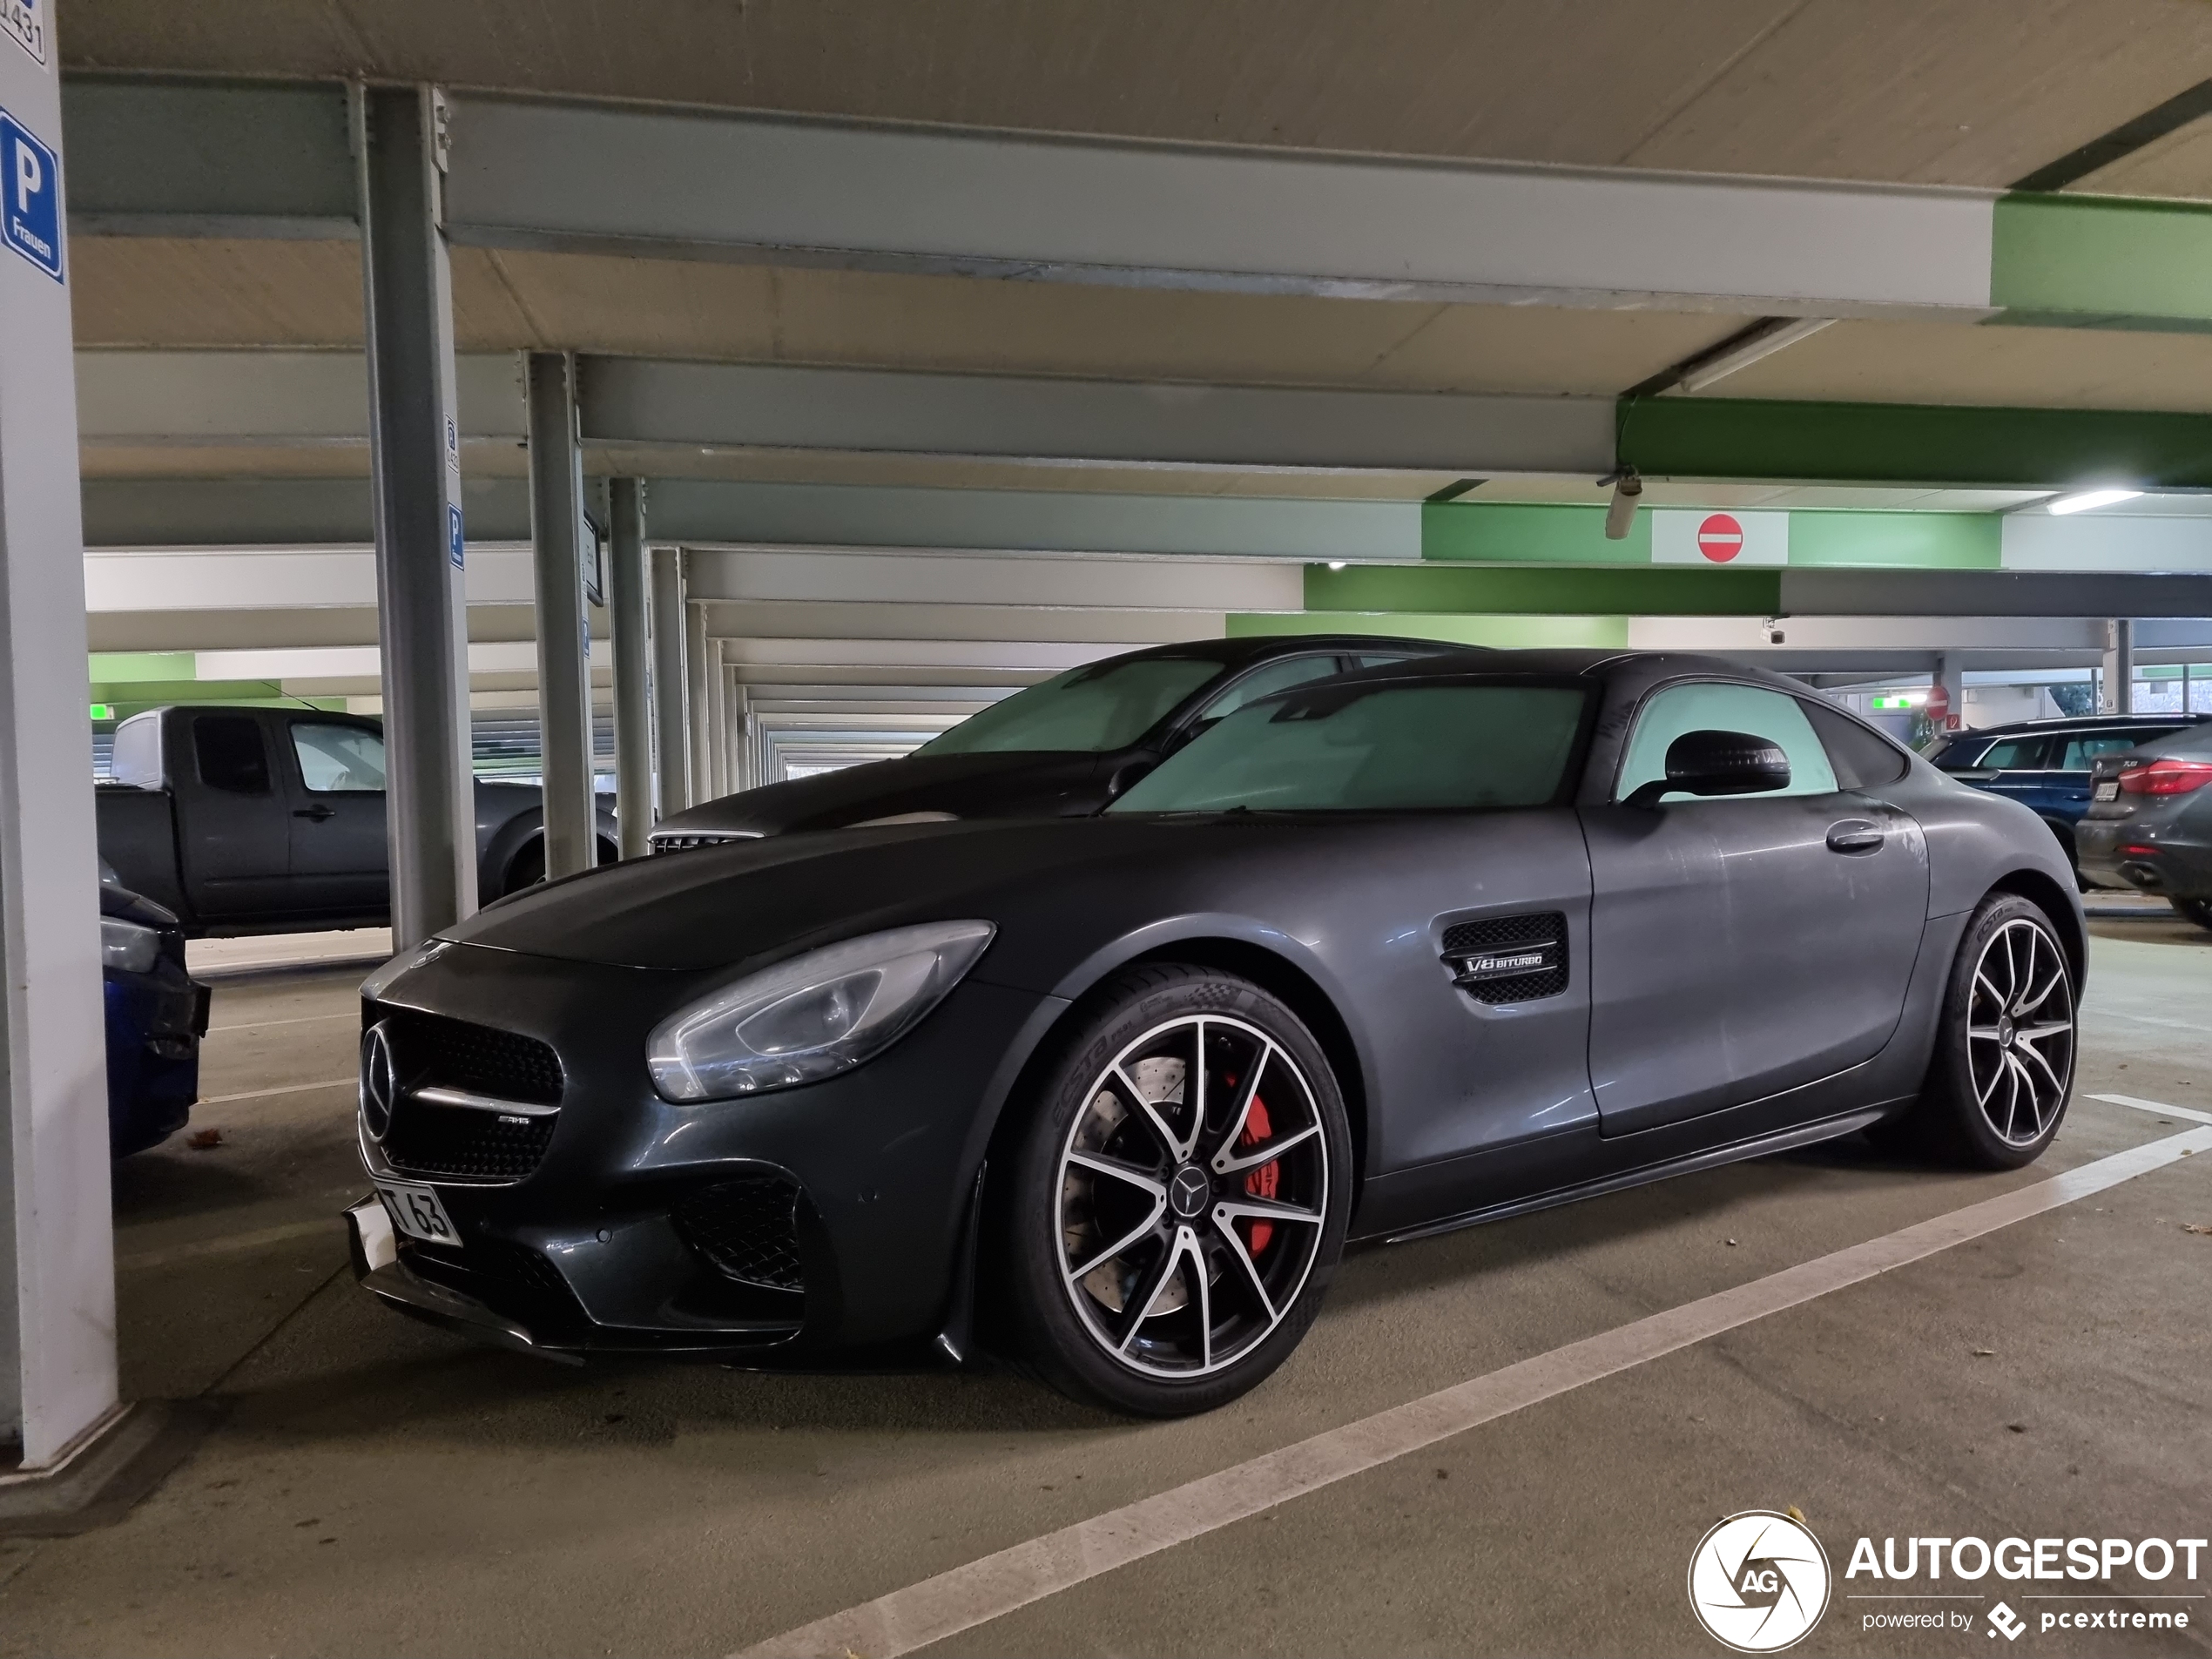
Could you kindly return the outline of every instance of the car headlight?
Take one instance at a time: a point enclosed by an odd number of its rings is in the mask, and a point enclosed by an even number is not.
[[[979,958],[996,931],[990,921],[968,921],[908,927],[871,934],[817,949],[729,984],[674,1014],[651,1032],[647,1059],[655,1087],[664,1098],[678,1103],[730,1098],[816,1081],[854,1067],[887,1047],[927,1014]]]
[[[159,954],[160,935],[155,929],[123,920],[103,917],[101,923],[102,961],[104,968],[137,974],[149,972],[154,966]]]

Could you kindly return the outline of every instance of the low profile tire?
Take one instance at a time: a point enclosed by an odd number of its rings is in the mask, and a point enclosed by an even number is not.
[[[502,896],[510,896],[543,881],[546,876],[545,848],[543,836],[536,837],[516,853],[507,867]]]
[[[2168,900],[2174,910],[2184,919],[2198,927],[2212,932],[2212,900],[2202,897],[2188,897],[2172,896]]]
[[[1127,971],[1099,988],[1096,1008],[1028,1104],[1030,1116],[999,1202],[1006,1314],[1019,1359],[1039,1377],[1072,1397],[1128,1413],[1163,1418],[1208,1411],[1239,1397],[1272,1372],[1306,1333],[1340,1255],[1350,1209],[1352,1163],[1346,1116],[1332,1069],[1309,1030],[1285,1005],[1252,982],[1197,967],[1157,966]]]
[[[2043,909],[2024,897],[2000,893],[1984,900],[1966,930],[1947,984],[1936,1047],[1921,1096],[1909,1115],[1884,1128],[1891,1140],[1915,1136],[1924,1150],[1970,1167],[2014,1170],[2033,1161],[2054,1139],[2071,1100],[2077,1038],[2077,985],[2058,934]]]

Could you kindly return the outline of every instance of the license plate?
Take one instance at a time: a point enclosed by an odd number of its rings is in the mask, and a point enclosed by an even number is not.
[[[429,1186],[378,1180],[374,1185],[397,1230],[422,1242],[457,1248],[462,1244],[461,1238],[435,1190]]]
[[[2098,801],[2109,801],[2116,799],[2120,789],[2116,779],[2100,783],[2095,786],[2094,799]]]

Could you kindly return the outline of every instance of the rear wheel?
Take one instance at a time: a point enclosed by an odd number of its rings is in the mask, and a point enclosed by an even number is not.
[[[2047,913],[2026,898],[1999,893],[1984,900],[1966,930],[1946,990],[1937,1046],[1921,1096],[1907,1116],[1889,1127],[1888,1140],[1909,1137],[1954,1161],[1981,1168],[2015,1169],[2033,1161],[2054,1138],[2071,1099],[2077,1033],[2076,989],[2072,967]]]
[[[2212,931],[2212,900],[2202,897],[2188,897],[2172,896],[2168,901],[2176,913],[2196,927]]]
[[[1008,1309],[1022,1355],[1043,1379],[1075,1397],[1138,1415],[1172,1416],[1209,1410],[1237,1398],[1271,1373],[1305,1335],[1339,1256],[1350,1206],[1352,1158],[1345,1113],[1327,1061],[1304,1024],[1280,1001],[1250,981],[1197,967],[1134,969],[1103,988],[1100,1008],[1045,1082],[1009,1177],[1003,1228]]]

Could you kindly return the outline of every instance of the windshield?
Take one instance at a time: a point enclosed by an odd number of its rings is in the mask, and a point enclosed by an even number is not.
[[[1110,812],[1326,811],[1426,808],[1488,809],[1536,806],[1554,799],[1561,786],[1581,723],[1588,692],[1580,686],[1479,682],[1342,687],[1291,693],[1236,712],[1163,763],[1109,806]]]
[[[1014,695],[954,727],[914,752],[924,756],[1024,751],[1106,752],[1131,745],[1192,691],[1225,672],[1225,664],[1209,658],[1162,657],[1119,661],[1071,671]]]

